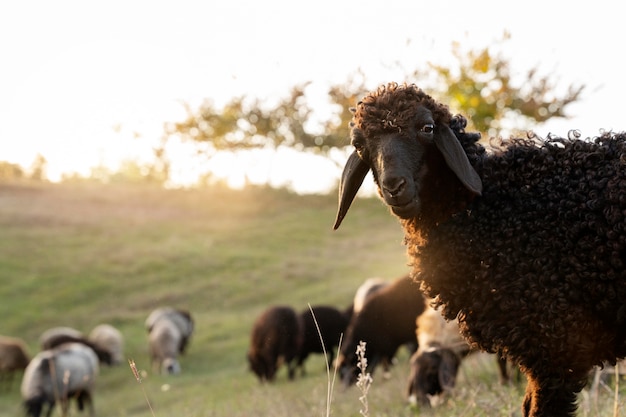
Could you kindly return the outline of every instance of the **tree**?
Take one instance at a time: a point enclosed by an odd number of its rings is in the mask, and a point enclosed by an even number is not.
[[[299,142],[304,144],[316,141],[304,127],[310,115],[311,110],[306,101],[304,91],[309,82],[291,88],[288,96],[281,99],[271,107],[257,99],[250,100],[245,97],[235,97],[218,110],[211,101],[207,100],[195,112],[186,104],[187,117],[183,122],[166,124],[166,135],[177,135],[184,141],[191,140],[208,145],[208,152],[243,150],[269,146],[276,147],[283,145],[296,147]]]
[[[21,166],[17,164],[4,161],[0,161],[0,181],[10,180],[14,180],[23,179],[25,176],[24,171]]]
[[[33,180],[40,181],[45,181],[47,178],[47,161],[43,155],[37,154],[31,166],[29,178]]]
[[[219,110],[209,101],[205,101],[196,111],[186,105],[187,117],[183,122],[167,124],[165,137],[176,135],[186,141],[193,141],[202,145],[199,149],[210,154],[223,150],[234,151],[263,147],[277,148],[283,146],[325,154],[336,148],[343,148],[349,145],[349,123],[352,117],[351,109],[365,92],[365,77],[361,71],[357,71],[343,84],[329,86],[327,94],[329,104],[332,111],[331,116],[321,123],[321,129],[316,129],[312,120],[313,110],[308,104],[306,93],[308,82],[292,87],[286,97],[280,98],[274,104],[244,97],[235,97]],[[407,78],[434,95],[438,100],[449,103],[453,111],[462,113],[468,117],[471,128],[492,136],[498,134],[504,120],[514,118],[519,121],[524,131],[535,123],[542,122],[554,117],[566,117],[565,107],[579,99],[584,87],[571,85],[563,96],[556,93],[557,84],[550,75],[541,75],[537,67],[531,68],[521,82],[517,84],[510,68],[510,61],[500,53],[492,53],[490,47],[463,53],[458,42],[453,47],[453,55],[459,64],[449,68],[429,62],[426,69],[406,71]],[[506,42],[510,37],[505,33],[501,42]]]
[[[331,106],[335,109],[334,116],[327,120],[324,125],[325,134],[318,145],[327,153],[329,149],[334,147],[341,148],[350,144],[349,139],[349,124],[352,118],[352,113],[351,109],[355,107],[359,99],[366,93],[365,80],[364,74],[360,70],[351,76],[346,83],[334,85],[329,88],[328,93],[329,99]]]
[[[498,49],[493,47],[470,51],[466,53],[462,52],[459,43],[453,43],[453,54],[459,64],[455,69],[429,63],[428,67],[435,72],[438,82],[434,88],[444,100],[448,100],[453,109],[467,116],[473,128],[493,136],[498,134],[504,120],[521,116],[519,130],[526,130],[533,125],[557,117],[567,117],[565,110],[569,104],[579,100],[585,85],[570,85],[562,96],[556,95],[557,83],[551,75],[541,75],[537,66],[532,67],[522,78],[523,82],[518,86],[514,82],[509,60],[500,53],[489,52]],[[506,32],[500,42],[504,43],[510,38]],[[413,75],[420,79],[421,72],[417,71]]]

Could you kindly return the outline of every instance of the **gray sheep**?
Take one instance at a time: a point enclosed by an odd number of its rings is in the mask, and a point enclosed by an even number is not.
[[[477,141],[481,134],[465,132],[466,118],[456,115],[414,85],[390,83],[367,95],[357,104],[351,124],[351,140],[355,149],[344,168],[340,188],[340,202],[335,228],[341,223],[365,176],[371,171],[381,197],[405,229],[405,242],[414,267],[414,277],[428,297],[434,298],[447,320],[458,320],[463,334],[475,347],[504,356],[520,366],[528,381],[522,408],[524,417],[575,416],[577,398],[594,366],[626,357],[626,134],[607,132],[589,140],[549,137],[545,140],[533,137],[505,140],[489,151]]]
[[[145,324],[148,331],[148,339],[150,358],[153,369],[158,369],[161,373],[174,374],[180,373],[181,369],[178,359],[179,354],[184,354],[194,330],[194,323],[190,313],[185,310],[167,307],[154,310],[147,318]]]
[[[98,359],[92,349],[80,343],[67,343],[53,349],[41,351],[31,360],[24,373],[21,386],[21,393],[27,417],[39,417],[47,406],[46,416],[50,416],[57,401],[59,401],[63,415],[67,415],[71,398],[75,398],[80,411],[84,410],[86,405],[89,409],[90,416],[94,416],[93,393],[94,383],[99,372]]]

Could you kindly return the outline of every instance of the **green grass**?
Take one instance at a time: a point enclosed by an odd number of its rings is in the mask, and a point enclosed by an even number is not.
[[[216,416],[325,416],[326,410],[327,377],[322,356],[313,356],[307,363],[308,374],[291,383],[282,368],[274,385],[261,385],[247,369],[245,358],[251,324],[259,312],[271,304],[288,304],[301,311],[309,304],[328,304],[343,308],[349,304],[357,286],[370,276],[396,278],[408,270],[401,227],[377,199],[359,199],[339,231],[332,231],[336,202],[335,196],[298,196],[285,191],[257,188],[239,192],[220,188],[199,190],[164,190],[146,187],[78,185],[1,185],[0,191],[0,334],[23,338],[35,354],[39,335],[50,326],[66,325],[86,332],[103,321],[117,326],[126,337],[126,354],[145,375],[139,385],[128,366],[101,369],[94,398],[98,417],[121,416],[151,417],[146,395],[157,417]],[[502,386],[497,382],[495,361],[481,354],[467,360],[462,369],[455,395],[434,411],[408,407],[404,395],[408,369],[408,354],[402,351],[389,379],[376,372],[369,396],[370,416],[457,415],[470,416],[519,415],[524,385]],[[154,307],[169,305],[190,309],[197,327],[187,354],[181,358],[182,374],[176,377],[154,375],[149,368],[144,320]],[[334,386],[331,416],[360,416],[359,390]],[[599,392],[598,409],[581,396],[581,415],[613,416],[613,392],[605,388]],[[16,380],[9,392],[0,392],[0,416],[21,416],[19,386]]]

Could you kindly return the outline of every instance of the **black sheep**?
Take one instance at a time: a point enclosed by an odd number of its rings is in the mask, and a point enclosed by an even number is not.
[[[301,330],[298,315],[290,306],[274,306],[264,310],[254,323],[251,335],[251,342],[247,356],[250,368],[257,376],[261,382],[270,382],[274,380],[282,360],[288,366],[288,379],[293,379],[295,375],[295,359],[302,342]]]
[[[355,382],[360,371],[357,367],[358,360],[356,349],[361,341],[366,343],[365,355],[368,362],[366,372],[373,374],[377,364],[390,365],[399,347],[406,344],[416,345],[416,319],[425,309],[425,299],[417,284],[407,275],[394,281],[389,285],[377,291],[368,298],[360,311],[353,316],[346,331],[346,335],[341,347],[338,362],[339,374],[344,384],[348,385]]]
[[[296,365],[300,368],[303,375],[305,374],[304,362],[311,353],[326,353],[329,366],[332,366],[335,355],[335,350],[339,345],[348,324],[348,315],[334,307],[328,306],[312,306],[311,309],[307,308],[301,312],[300,317],[302,329],[302,342],[296,358]],[[320,333],[324,343],[323,347],[320,339]]]
[[[460,115],[455,116],[416,86],[391,83],[366,96],[357,105],[351,125],[351,140],[356,150],[350,157],[342,175],[340,205],[335,227],[339,226],[365,175],[371,169],[381,197],[405,228],[405,240],[415,268],[414,277],[428,296],[435,297],[446,319],[458,319],[465,338],[486,351],[501,354],[520,365],[528,380],[522,408],[524,416],[575,416],[577,395],[585,385],[592,367],[605,361],[612,363],[626,355],[626,134],[606,133],[589,140],[550,138],[543,141],[535,138],[511,139],[489,153],[477,142],[480,135],[463,131],[467,121]]]

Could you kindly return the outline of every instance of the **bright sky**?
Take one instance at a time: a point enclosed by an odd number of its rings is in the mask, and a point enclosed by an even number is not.
[[[394,62],[407,70],[424,66],[425,62],[450,62],[452,40],[467,45],[467,49],[484,47],[501,38],[506,29],[511,35],[506,54],[519,74],[536,65],[560,75],[562,85],[585,83],[588,87],[581,103],[570,106],[571,120],[554,120],[536,130],[542,136],[550,132],[565,135],[569,129],[580,129],[585,136],[596,135],[600,129],[626,130],[626,119],[621,113],[621,101],[626,95],[626,83],[622,81],[624,32],[621,5],[613,0],[598,0],[573,7],[561,2],[530,0],[514,3],[475,0],[423,1],[392,0],[370,1],[317,0],[313,2],[270,0],[202,0],[150,1],[146,0],[72,1],[25,0],[1,2],[0,11],[0,160],[30,165],[38,152],[49,161],[49,173],[53,178],[68,170],[85,173],[98,162],[114,166],[120,158],[141,157],[161,136],[164,123],[184,117],[182,102],[197,105],[206,97],[218,104],[243,93],[260,98],[284,96],[292,85],[312,80],[312,93],[323,92],[329,83],[343,82],[360,67],[372,87],[391,81],[403,82]],[[214,163],[213,168],[224,176],[228,165],[235,179],[271,177],[274,184],[289,179],[295,188],[305,191],[321,190],[335,183],[338,174],[336,166],[318,159],[295,160],[289,151],[270,156],[225,157],[227,164]],[[190,168],[206,169],[207,162],[193,161],[188,157],[178,159],[173,168],[181,182]]]

